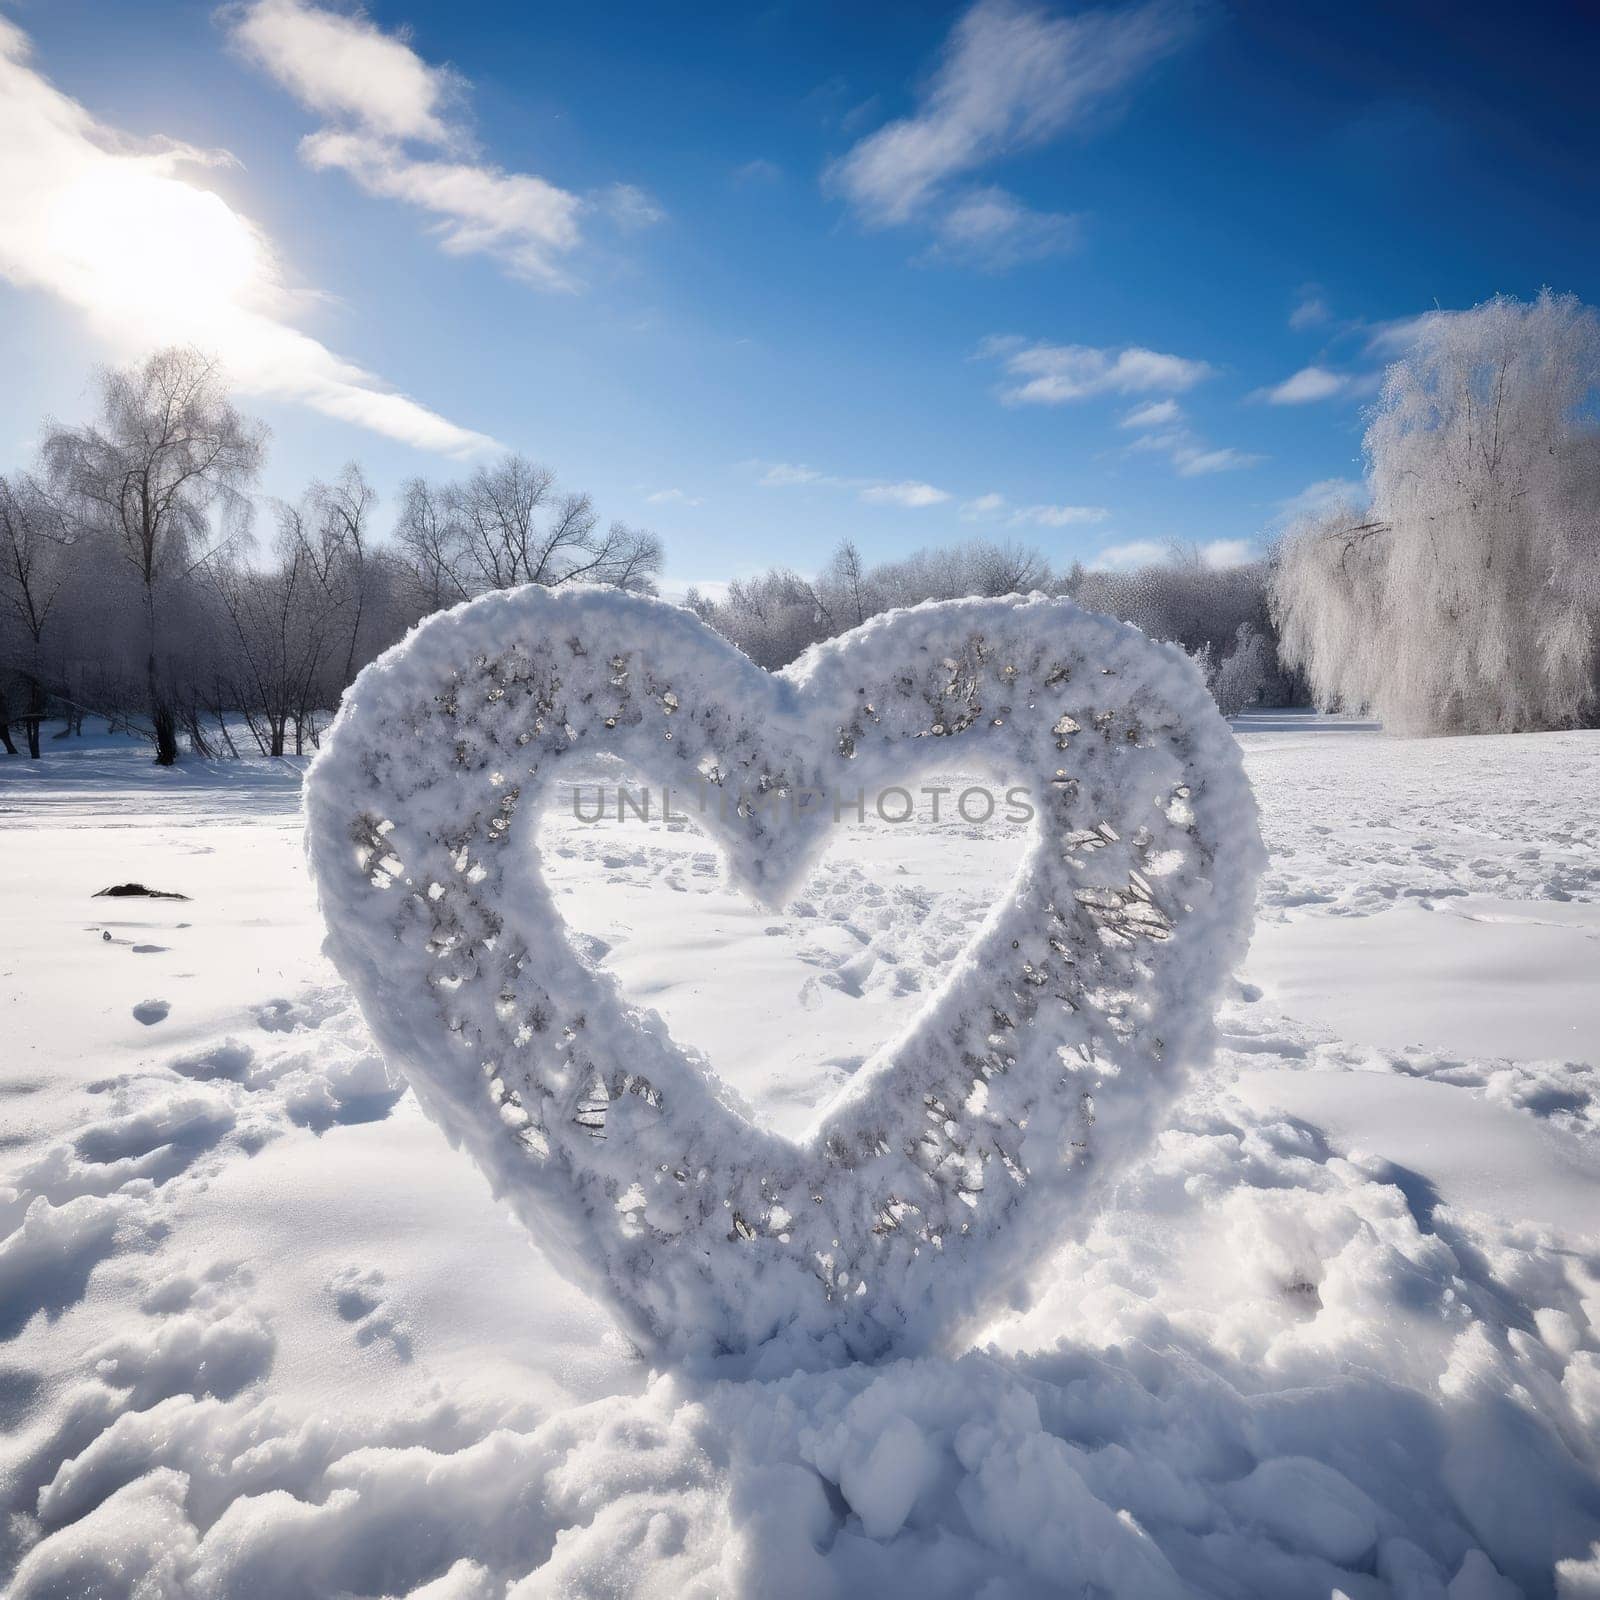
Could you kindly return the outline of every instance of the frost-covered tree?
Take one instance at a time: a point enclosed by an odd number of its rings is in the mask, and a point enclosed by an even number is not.
[[[1268,691],[1273,669],[1269,640],[1250,621],[1240,623],[1233,647],[1217,667],[1213,684],[1213,694],[1223,715],[1235,716],[1248,707],[1262,702]]]
[[[170,765],[178,754],[180,624],[188,587],[212,548],[227,541],[249,514],[246,492],[262,461],[266,428],[243,417],[229,401],[215,362],[190,348],[169,348],[153,355],[139,367],[101,375],[101,422],[80,427],[50,425],[42,448],[53,494],[70,509],[81,535],[109,547],[132,582],[142,622],[140,643],[144,693],[159,765]]]
[[[1266,565],[1260,561],[1221,566],[1209,564],[1197,547],[1174,542],[1165,559],[1126,571],[1091,571],[1079,573],[1066,588],[1082,604],[1132,623],[1154,638],[1176,642],[1192,655],[1208,645],[1218,662],[1233,649],[1240,627],[1247,623],[1270,638]]]
[[[884,611],[928,601],[1033,591],[1063,592],[1045,557],[1031,546],[979,541],[918,551],[895,561],[868,567],[855,543],[845,540],[814,581],[784,567],[732,582],[719,600],[691,590],[687,601],[700,616],[759,664],[774,669],[788,663],[813,644],[835,636]]]
[[[1594,714],[1600,682],[1600,441],[1594,406],[1600,383],[1600,318],[1573,297],[1544,292],[1532,304],[1501,297],[1467,312],[1422,318],[1408,352],[1391,367],[1365,438],[1372,495],[1371,511],[1337,510],[1292,531],[1280,551],[1273,591],[1286,659],[1305,670],[1319,704],[1375,712],[1391,730],[1416,733],[1504,732],[1573,726]]]
[[[552,587],[575,580],[605,584],[637,592],[653,592],[664,555],[657,535],[615,521],[603,530],[588,494],[559,492],[553,472],[513,453],[477,469],[462,482],[436,486],[418,478],[404,488],[396,536],[410,563],[421,615],[487,591],[533,582]]]
[[[234,735],[242,718],[264,754],[303,753],[358,672],[430,613],[497,587],[584,581],[653,594],[664,554],[656,534],[618,521],[602,524],[587,495],[558,491],[553,473],[515,454],[484,465],[456,483],[406,485],[393,535],[379,531],[377,494],[354,461],[329,482],[313,482],[294,504],[268,502],[278,533],[265,552],[250,537],[254,480],[264,454],[265,429],[233,408],[213,360],[190,348],[161,350],[138,367],[101,375],[99,418],[85,427],[46,422],[38,472],[0,478],[0,746],[15,754],[12,725],[20,721],[35,752],[46,711],[78,727],[91,708],[118,729],[149,736],[163,765],[176,759],[181,735],[197,754],[238,753]]]
[[[732,580],[722,598],[715,601],[692,589],[686,600],[702,619],[742,649],[756,663],[773,671],[793,660],[811,645],[843,631],[852,623],[839,624],[818,586],[788,569],[776,569],[752,578]]]
[[[20,713],[31,758],[40,757],[40,726],[61,675],[59,605],[72,577],[72,539],[64,517],[36,479],[21,473],[9,480],[0,476],[0,672],[9,673],[20,687],[20,708],[4,717]],[[5,744],[14,753],[7,726]]]

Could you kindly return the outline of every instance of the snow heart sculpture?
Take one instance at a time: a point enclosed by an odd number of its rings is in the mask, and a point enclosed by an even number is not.
[[[611,1304],[648,1348],[676,1358],[735,1356],[751,1371],[928,1349],[1025,1296],[1029,1276],[1150,1139],[1187,1069],[1207,1053],[1218,989],[1245,947],[1261,850],[1254,806],[1235,741],[1185,656],[1115,621],[1045,597],[947,602],[886,614],[768,675],[685,610],[603,589],[531,587],[486,597],[429,620],[359,676],[306,781],[307,844],[335,963],[354,991],[373,1033],[455,1144],[464,1145],[558,1266]],[[762,1129],[699,1056],[675,1044],[657,1014],[631,1006],[565,936],[531,835],[541,796],[570,762],[608,751],[702,812],[736,884],[780,905],[834,825],[834,798],[955,768],[1030,788],[1035,834],[1012,883],[920,1016],[862,1067],[799,1144]]]

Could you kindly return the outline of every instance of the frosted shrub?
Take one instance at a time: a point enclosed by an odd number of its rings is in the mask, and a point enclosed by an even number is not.
[[[1374,499],[1370,515],[1340,510],[1299,528],[1285,541],[1273,588],[1284,659],[1305,669],[1319,704],[1374,710],[1393,731],[1423,733],[1503,732],[1572,726],[1591,714],[1596,704],[1600,602],[1600,439],[1593,402],[1600,379],[1600,320],[1573,297],[1545,293],[1530,305],[1502,297],[1466,313],[1426,317],[1408,354],[1391,368],[1365,440]]]
[[[770,1367],[928,1347],[1024,1295],[1029,1277],[1153,1135],[1187,1068],[1206,1057],[1218,990],[1247,939],[1261,846],[1238,748],[1183,654],[1062,599],[955,601],[886,614],[768,675],[685,610],[604,590],[526,588],[434,617],[360,676],[306,781],[308,849],[334,958],[386,1054],[407,1072],[421,1103],[478,1162],[555,1263],[611,1304],[643,1344],[681,1355],[753,1354]],[[759,900],[783,903],[836,820],[826,795],[875,791],[954,764],[1028,786],[1036,808],[1035,836],[1006,893],[924,1011],[861,1068],[798,1144],[756,1125],[700,1056],[675,1044],[657,1014],[626,1005],[611,977],[566,939],[530,833],[544,793],[569,764],[606,752],[676,794],[722,845],[731,878]]]
[[[1213,691],[1222,714],[1231,718],[1248,707],[1260,702],[1268,687],[1272,669],[1270,644],[1264,635],[1249,622],[1240,623],[1233,647],[1216,670]]]

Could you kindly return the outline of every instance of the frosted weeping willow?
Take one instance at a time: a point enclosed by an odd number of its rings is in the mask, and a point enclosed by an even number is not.
[[[1573,297],[1545,293],[1530,305],[1501,297],[1469,312],[1423,318],[1408,353],[1391,368],[1365,440],[1373,487],[1371,512],[1337,511],[1298,530],[1286,541],[1274,584],[1284,660],[1305,669],[1320,704],[1375,711],[1394,732],[1487,733],[1569,727],[1593,715],[1600,695],[1600,438],[1594,405],[1600,381],[1600,319]]]
[[[785,1365],[931,1347],[1025,1291],[1029,1274],[1147,1142],[1187,1069],[1207,1052],[1217,992],[1247,937],[1260,850],[1253,804],[1235,743],[1183,653],[1059,599],[950,602],[884,615],[770,676],[681,609],[605,591],[528,589],[485,598],[429,621],[360,676],[306,784],[308,847],[335,962],[354,990],[375,1036],[453,1141],[467,1149],[558,1265],[612,1305],[640,1341],[661,1352]],[[532,836],[542,796],[570,762],[608,752],[699,809],[736,885],[770,904],[785,900],[836,821],[828,796],[902,782],[931,767],[985,770],[1032,791],[1035,835],[1013,882],[925,1010],[862,1067],[798,1144],[759,1127],[701,1057],[675,1044],[657,1014],[633,1007],[565,935]]]

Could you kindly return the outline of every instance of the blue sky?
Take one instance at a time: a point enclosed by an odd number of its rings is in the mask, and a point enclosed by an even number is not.
[[[405,477],[462,472],[497,443],[523,450],[595,496],[601,515],[658,529],[675,584],[725,578],[779,562],[813,570],[846,535],[878,557],[973,534],[1025,538],[1061,559],[1124,561],[1176,537],[1238,555],[1320,485],[1358,477],[1361,413],[1408,317],[1546,285],[1594,300],[1600,229],[1592,76],[1600,25],[1574,6],[1149,3],[1097,11],[1021,4],[524,5],[375,0],[365,10],[294,0],[215,5],[127,0],[0,0],[0,435],[6,467],[24,461],[42,414],[81,415],[91,367],[172,336],[212,344],[274,436],[264,490],[284,496],[358,458],[390,504]]]

